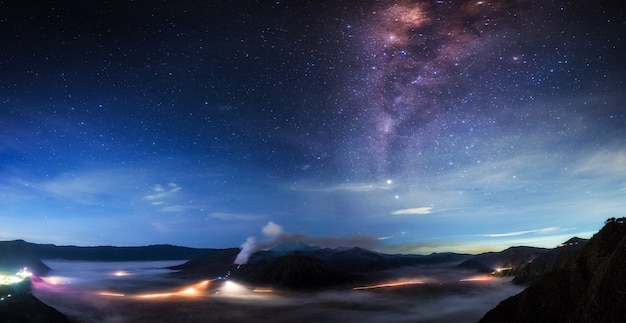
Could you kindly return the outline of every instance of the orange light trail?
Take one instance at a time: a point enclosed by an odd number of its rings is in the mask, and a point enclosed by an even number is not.
[[[478,276],[473,276],[463,279],[458,280],[461,282],[475,282],[473,281],[480,282],[484,282],[493,280],[493,278],[489,276],[483,275],[476,275]]]
[[[97,293],[98,295],[116,297],[123,297],[125,296],[138,298],[142,299],[159,298],[163,298],[175,296],[184,296],[189,297],[196,296],[206,289],[210,281],[206,280],[189,286],[177,291],[168,292],[148,293],[144,294],[128,295],[122,293],[108,292],[101,292]]]
[[[125,294],[121,293],[105,292],[100,292],[97,294],[104,296],[122,297],[126,296]]]
[[[272,293],[273,291],[273,289],[269,288],[257,288],[253,289],[253,292],[258,293]]]
[[[410,280],[408,281],[404,281],[392,283],[379,284],[375,285],[366,286],[354,287],[353,290],[362,290],[371,289],[382,288],[393,287],[409,285],[423,284],[425,282],[421,280]]]

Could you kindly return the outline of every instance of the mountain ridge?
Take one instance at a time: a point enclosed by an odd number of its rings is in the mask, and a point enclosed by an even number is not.
[[[626,318],[626,278],[623,274],[623,269],[626,265],[626,218],[610,218],[605,222],[605,226],[560,267],[541,276],[520,293],[504,300],[484,316],[480,321],[484,323],[495,322],[545,322],[549,321],[572,322],[623,322]]]

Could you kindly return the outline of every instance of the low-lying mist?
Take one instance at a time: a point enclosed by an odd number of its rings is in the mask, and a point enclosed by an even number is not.
[[[427,267],[406,267],[399,270],[380,272],[380,282],[364,284],[356,284],[354,289],[347,288],[313,292],[293,292],[272,290],[266,286],[252,286],[233,280],[225,280],[207,276],[205,280],[192,281],[174,278],[165,267],[180,264],[180,261],[156,262],[108,262],[44,261],[52,270],[47,276],[33,279],[33,294],[42,301],[62,312],[75,321],[80,322],[305,322],[333,321],[354,322],[475,322],[502,300],[522,290],[510,283],[510,279],[500,278],[447,268]]]

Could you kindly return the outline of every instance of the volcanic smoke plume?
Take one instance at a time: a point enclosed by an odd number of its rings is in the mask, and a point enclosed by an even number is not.
[[[284,233],[282,227],[271,221],[262,228],[262,232],[268,238],[265,240],[257,242],[254,237],[248,237],[246,241],[241,246],[241,251],[236,257],[235,264],[246,264],[251,254],[257,251],[274,246],[284,241],[294,237],[293,235],[288,235]]]
[[[347,238],[327,237],[311,237],[305,234],[294,234],[283,231],[282,226],[270,221],[262,228],[262,232],[266,239],[258,242],[255,237],[251,236],[240,246],[241,250],[235,259],[234,263],[239,265],[247,263],[250,256],[257,251],[268,249],[276,246],[282,243],[294,243],[299,242],[322,247],[331,247],[348,246],[371,247],[380,242],[381,238],[377,238],[372,236],[356,236]]]

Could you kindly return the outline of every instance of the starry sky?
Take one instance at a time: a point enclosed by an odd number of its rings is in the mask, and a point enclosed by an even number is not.
[[[479,252],[521,245],[553,247],[573,236],[590,237],[608,218],[626,215],[626,81],[625,45],[626,17],[618,2],[547,0],[488,1],[417,0],[407,1],[265,1],[117,0],[90,2],[72,0],[27,2],[9,0],[0,4],[0,240],[23,239],[33,242],[84,245],[140,245],[164,243],[197,247],[238,247],[251,236],[260,241],[282,234],[325,246],[353,244],[387,252],[428,253],[435,251]]]

